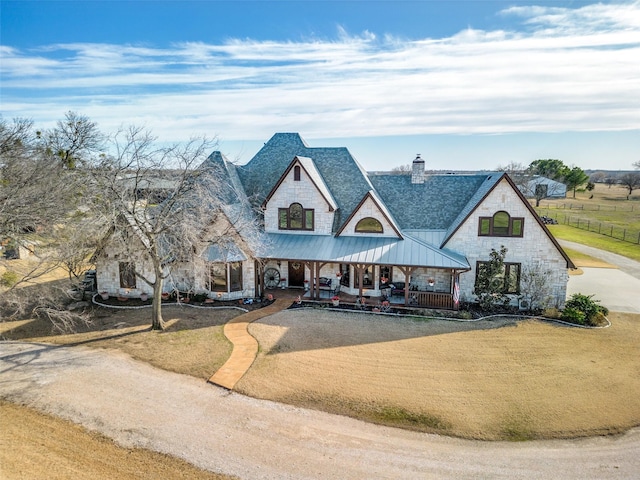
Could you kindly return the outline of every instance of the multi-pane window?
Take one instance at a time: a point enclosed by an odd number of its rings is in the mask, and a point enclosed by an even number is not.
[[[207,286],[208,290],[212,291],[221,292],[227,292],[227,278],[226,263],[210,263],[209,266],[207,279]]]
[[[135,268],[133,263],[129,262],[119,262],[119,269],[120,287],[123,288],[136,289],[136,281]]]
[[[359,233],[383,233],[383,227],[380,221],[376,219],[371,217],[367,217],[362,219],[356,224],[355,231]]]
[[[234,262],[229,264],[229,272],[230,290],[231,292],[243,290],[242,271],[242,262]]]
[[[373,287],[373,281],[375,273],[375,266],[371,266],[365,268],[362,275],[362,287]],[[354,268],[355,277],[354,278],[354,288],[360,288],[360,276],[358,270]]]
[[[502,269],[492,277],[491,282],[494,285],[501,287],[500,291],[505,294],[518,294],[520,291],[520,283],[521,263],[507,263],[505,262]],[[489,262],[478,261],[476,271],[476,283],[479,276],[489,263]]]
[[[279,209],[279,229],[284,230],[314,230],[314,209],[304,209],[300,203],[293,203],[287,208],[283,208]]]
[[[479,217],[479,227],[478,232],[479,236],[519,237],[523,236],[524,217],[511,217],[506,211],[500,211],[495,213],[492,217]]]
[[[231,292],[243,290],[242,269],[242,262],[234,262],[230,263],[210,263],[207,274],[206,282],[208,290],[219,292]]]

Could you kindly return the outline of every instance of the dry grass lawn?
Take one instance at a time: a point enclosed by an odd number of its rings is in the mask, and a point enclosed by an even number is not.
[[[139,360],[147,362],[159,368],[204,379],[208,379],[226,360],[231,353],[232,346],[223,333],[223,327],[230,320],[243,312],[236,309],[198,309],[176,306],[163,306],[163,314],[167,327],[164,332],[150,331],[150,309],[122,310],[96,309],[93,324],[77,333],[68,335],[56,335],[51,330],[51,326],[44,320],[29,320],[0,323],[0,339],[24,340],[66,345],[84,345],[99,348],[113,348],[121,350]]]
[[[0,401],[0,416],[2,420],[2,427],[0,431],[0,477],[5,480],[29,480],[33,479],[64,480],[70,479],[79,480],[107,479],[114,480],[198,479],[209,480],[228,480],[233,478],[201,470],[182,460],[148,450],[124,448],[118,446],[111,440],[66,421],[34,411],[28,408]]]
[[[463,323],[436,320],[424,321],[314,310],[289,310],[252,324],[249,331],[259,340],[261,351],[257,360],[236,388],[247,395],[339,413],[381,423],[444,434],[486,440],[507,439],[560,438],[618,433],[640,424],[640,358],[638,347],[640,340],[639,315],[611,314],[612,328],[597,330],[577,329],[533,320],[514,322],[499,320],[491,322]]]

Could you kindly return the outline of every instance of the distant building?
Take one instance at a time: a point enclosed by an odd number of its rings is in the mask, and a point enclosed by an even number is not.
[[[527,198],[566,198],[566,192],[567,188],[565,184],[542,176],[535,176],[531,179],[518,187]]]

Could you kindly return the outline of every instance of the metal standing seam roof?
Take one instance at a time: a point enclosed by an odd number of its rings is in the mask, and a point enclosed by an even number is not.
[[[444,252],[415,238],[408,237],[403,240],[395,238],[383,237],[348,236],[338,237],[327,235],[296,235],[273,233],[267,233],[266,238],[266,245],[258,256],[265,259],[284,259],[304,261],[318,261],[343,263],[377,264],[403,266],[415,266],[458,269],[471,269],[464,256],[450,252]]]

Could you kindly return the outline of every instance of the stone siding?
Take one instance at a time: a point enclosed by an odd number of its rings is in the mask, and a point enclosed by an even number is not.
[[[484,201],[470,216],[444,247],[465,254],[471,267],[471,271],[460,274],[460,292],[462,301],[473,301],[475,297],[472,292],[474,287],[477,261],[488,261],[491,249],[499,250],[503,244],[508,250],[504,262],[520,263],[523,269],[528,265],[540,265],[542,269],[551,271],[546,280],[552,293],[553,304],[560,307],[564,305],[568,276],[566,261],[533,216],[507,182],[503,179]],[[491,237],[478,235],[479,218],[492,216],[498,211],[506,211],[511,217],[524,217],[523,237]],[[516,301],[515,295],[513,301],[514,305]]]
[[[390,222],[385,217],[376,203],[372,198],[368,198],[354,214],[353,216],[342,231],[341,236],[374,236],[393,237],[397,238],[398,236]],[[377,219],[382,225],[383,229],[383,233],[378,234],[374,233],[364,233],[356,232],[355,228],[358,222],[363,219],[370,217]]]
[[[277,190],[268,201],[264,213],[265,231],[269,232],[293,234],[331,234],[334,220],[334,214],[324,198],[307,175],[302,167],[300,181],[294,181],[294,169],[291,169]],[[314,209],[314,230],[279,230],[278,208],[288,208],[293,203],[300,203],[304,209]]]

